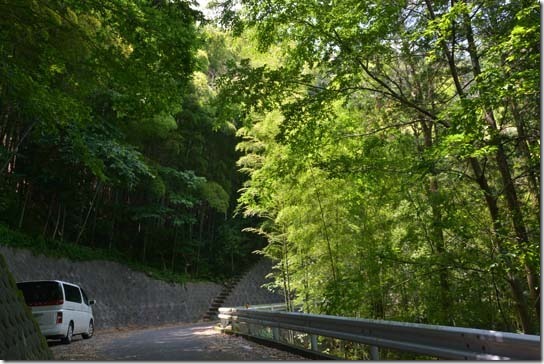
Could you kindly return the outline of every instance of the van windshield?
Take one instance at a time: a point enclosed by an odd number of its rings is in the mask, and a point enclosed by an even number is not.
[[[61,288],[58,282],[50,281],[41,281],[39,282],[27,282],[17,283],[18,289],[22,291],[26,304],[31,306],[54,305],[63,304],[63,296]]]

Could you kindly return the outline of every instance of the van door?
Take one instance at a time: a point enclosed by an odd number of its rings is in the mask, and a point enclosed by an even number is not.
[[[88,317],[87,321],[90,321],[92,314],[92,309],[90,306],[88,298],[84,290],[80,287],[83,299],[83,310],[87,313]]]
[[[66,322],[74,321],[74,335],[82,332],[85,330],[86,324],[84,320],[82,309],[82,299],[80,291],[78,287],[74,285],[63,283],[65,294],[65,308]]]

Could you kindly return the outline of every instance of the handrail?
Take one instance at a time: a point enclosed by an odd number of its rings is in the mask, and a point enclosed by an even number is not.
[[[235,308],[220,308],[219,317],[224,328],[230,323],[234,332],[272,341],[279,342],[279,330],[291,330],[311,335],[311,350],[318,351],[316,336],[323,336],[371,345],[370,352],[373,359],[379,359],[378,348],[387,348],[448,359],[477,360],[541,360],[540,336],[467,328],[354,318],[289,312],[263,311],[255,309]],[[262,335],[260,328],[271,329],[273,335]]]

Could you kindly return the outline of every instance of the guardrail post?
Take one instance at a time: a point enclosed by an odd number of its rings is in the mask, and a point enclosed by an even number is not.
[[[313,334],[310,336],[311,340],[311,350],[317,352],[318,350],[317,340],[317,336]]]
[[[371,359],[374,360],[379,360],[379,351],[377,346],[371,346],[370,349]]]
[[[279,332],[279,328],[277,327],[273,327],[272,330],[273,337],[274,341],[279,342],[280,340]]]

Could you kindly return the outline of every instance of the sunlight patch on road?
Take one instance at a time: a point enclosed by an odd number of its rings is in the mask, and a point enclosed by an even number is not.
[[[189,337],[195,334],[188,332],[184,330],[180,330],[180,331],[170,333],[170,336],[181,337]]]
[[[209,336],[218,335],[218,332],[211,327],[206,327],[200,330],[196,330],[194,331],[194,335],[201,336]]]

